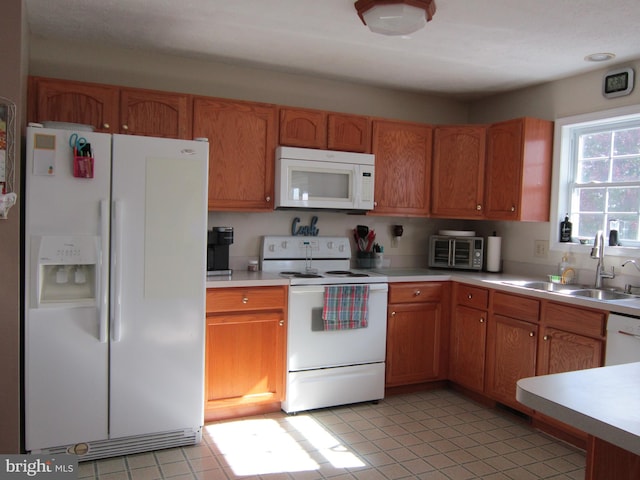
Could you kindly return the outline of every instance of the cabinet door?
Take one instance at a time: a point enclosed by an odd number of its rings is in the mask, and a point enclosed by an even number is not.
[[[234,404],[281,401],[283,397],[284,373],[284,352],[285,324],[282,311],[266,312],[215,314],[207,316],[206,359],[206,400],[209,408],[212,402]]]
[[[485,217],[493,219],[510,220],[548,221],[549,217],[553,122],[530,118],[522,118],[491,125],[488,130],[487,153]]]
[[[487,312],[485,311],[458,305],[455,309],[452,321],[451,340],[450,375],[452,381],[475,391],[482,392],[484,388],[485,354],[486,340],[486,325]]]
[[[29,93],[37,98],[34,117],[29,120],[38,122],[52,121],[76,123],[90,125],[98,132],[117,133],[119,91],[117,87],[62,80],[34,78],[29,86],[36,90]]]
[[[602,340],[564,331],[549,327],[544,327],[539,348],[539,356],[536,374],[541,375],[566,372],[598,367],[602,366],[603,342]]]
[[[327,118],[327,148],[331,150],[346,151],[362,153],[366,153],[370,151],[371,134],[371,124],[369,118],[364,116],[330,113]]]
[[[538,326],[532,323],[527,322],[500,315],[495,314],[490,317],[488,326],[487,345],[487,370],[486,393],[496,400],[519,409],[526,408],[516,401],[516,382],[520,379],[534,376],[536,369],[536,358],[538,331]]]
[[[374,214],[427,216],[429,211],[429,194],[431,163],[432,128],[425,125],[399,122],[376,120],[373,124],[372,152],[375,156],[375,167]]]
[[[279,141],[280,145],[308,148],[324,149],[327,148],[327,116],[326,112],[318,110],[299,109],[289,108],[281,108],[279,112],[280,119],[279,130]]]
[[[191,139],[191,99],[190,95],[168,93],[135,89],[120,89],[120,132],[129,134],[171,138]]]
[[[273,211],[274,165],[277,111],[273,105],[235,101],[203,97],[199,97],[194,100],[194,119],[193,128],[195,137],[205,137],[209,139],[209,210],[246,211]]]
[[[485,161],[485,144],[486,130],[484,126],[452,126],[450,127],[437,127],[434,131],[434,148],[431,190],[432,200],[432,215],[450,218],[477,218],[483,216],[484,177]]]
[[[389,305],[386,363],[386,386],[392,386],[410,384],[423,382],[437,378],[440,373],[440,340],[442,324],[442,311],[440,303],[424,303],[420,304],[401,304]]]

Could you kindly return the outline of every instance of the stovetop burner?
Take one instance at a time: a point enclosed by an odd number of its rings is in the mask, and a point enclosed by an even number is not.
[[[369,275],[365,273],[351,272],[353,271],[343,270],[332,270],[325,272],[326,275],[333,276],[337,276],[358,277],[368,277]]]
[[[280,272],[280,275],[285,277],[302,278],[322,278],[322,275],[311,273],[305,273],[293,271],[282,271],[284,272]]]

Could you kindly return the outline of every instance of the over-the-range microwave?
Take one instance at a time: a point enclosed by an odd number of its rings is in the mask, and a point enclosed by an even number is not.
[[[361,211],[372,210],[374,205],[375,157],[371,154],[279,146],[276,150],[275,193],[275,208],[301,208]]]
[[[434,235],[430,237],[429,246],[429,267],[466,270],[481,270],[483,266],[484,246],[484,240],[482,237]]]

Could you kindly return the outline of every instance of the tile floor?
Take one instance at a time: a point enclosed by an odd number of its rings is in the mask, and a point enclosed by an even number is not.
[[[301,479],[364,480],[411,479],[466,480],[470,479],[503,480],[551,479],[576,480],[584,478],[585,454],[580,450],[533,430],[518,418],[502,410],[486,408],[451,390],[437,390],[413,394],[391,396],[376,404],[367,403],[321,410],[289,416],[283,413],[252,417],[210,424],[205,427],[202,444],[194,446],[81,463],[78,478],[85,480],[142,480],[165,479],[179,480],[274,479]]]

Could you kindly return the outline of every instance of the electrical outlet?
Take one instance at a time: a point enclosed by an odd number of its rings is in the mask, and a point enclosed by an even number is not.
[[[547,257],[548,251],[548,241],[546,240],[535,240],[534,243],[534,256],[537,257]]]

